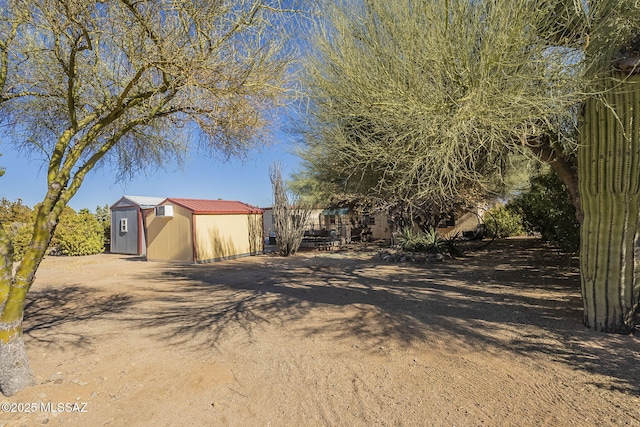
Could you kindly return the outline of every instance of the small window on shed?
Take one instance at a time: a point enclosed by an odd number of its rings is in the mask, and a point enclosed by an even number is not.
[[[124,218],[120,220],[120,232],[123,233],[127,233],[128,231],[128,225],[127,218]]]

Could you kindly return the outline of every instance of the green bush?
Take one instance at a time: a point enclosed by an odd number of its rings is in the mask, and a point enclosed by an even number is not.
[[[502,238],[514,236],[523,235],[525,232],[521,216],[513,210],[505,206],[499,206],[486,212],[483,216],[483,220],[487,228],[487,233],[491,236],[498,238]]]
[[[65,207],[60,217],[59,222],[49,247],[50,253],[74,256],[96,254],[104,251],[104,237],[109,230],[104,219],[101,223],[97,216],[84,209],[77,213],[71,207]],[[31,240],[35,218],[34,217],[37,212],[38,204],[32,210],[22,204],[20,198],[15,202],[10,202],[3,198],[0,202],[0,220],[13,245],[14,257],[16,261],[22,260],[26,248]],[[104,206],[103,210],[108,212],[108,207]]]
[[[14,254],[14,258],[17,262],[22,259],[26,247],[30,241],[33,228],[33,214],[31,209],[27,206],[22,204],[22,200],[10,201],[3,197],[0,201],[0,223],[7,234],[13,246]]]
[[[26,247],[30,243],[33,231],[33,224],[27,224],[17,229],[16,233],[12,236],[12,240],[14,252],[14,260],[18,261],[23,258]]]
[[[52,244],[52,248],[54,252],[58,252],[63,255],[73,256],[97,254],[104,251],[104,229],[95,216],[87,211],[82,211],[77,214],[71,209],[64,212],[59,221]]]
[[[516,212],[522,217],[525,230],[530,233],[540,233],[541,237],[568,251],[577,252],[580,244],[580,226],[575,216],[575,208],[571,202],[565,185],[554,172],[550,171],[533,177],[530,181],[531,185],[529,190],[521,194],[509,203],[509,208]]]

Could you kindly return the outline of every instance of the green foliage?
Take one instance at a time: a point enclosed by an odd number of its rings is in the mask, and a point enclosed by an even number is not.
[[[109,212],[107,205],[100,212],[102,216],[91,214],[88,209],[82,209],[78,214],[71,207],[65,207],[60,217],[59,223],[49,246],[50,253],[74,256],[96,254],[104,251],[104,238],[110,227],[110,220],[106,223],[100,221],[105,219],[104,212]],[[14,203],[3,198],[0,202],[0,219],[13,244],[15,261],[22,260],[26,248],[31,242],[34,224],[34,215],[39,205],[35,205],[34,212],[18,198]]]
[[[525,234],[525,228],[524,228],[521,216],[515,211],[506,206],[501,205],[486,212],[483,216],[483,220],[487,227],[487,231],[489,235],[498,238],[503,238]]]
[[[0,221],[3,225],[12,224],[25,224],[31,221],[32,212],[30,208],[22,203],[22,200],[18,198],[14,201],[11,201],[3,197],[0,201]]]
[[[445,241],[437,230],[433,228],[429,228],[422,233],[424,237],[423,239],[425,250],[428,252],[438,253],[442,253],[444,246]]]
[[[454,257],[463,254],[457,244],[458,234],[444,237],[434,228],[429,228],[424,231],[416,231],[410,228],[402,229],[398,238],[399,244],[403,251],[418,252],[425,252],[435,254],[447,254]]]
[[[532,177],[530,189],[509,202],[509,209],[516,212],[521,216],[525,230],[529,233],[540,233],[543,239],[550,241],[567,251],[577,252],[580,244],[580,227],[575,215],[575,209],[569,198],[566,187],[554,172],[548,172]]]
[[[110,221],[110,212],[109,205],[105,204],[103,207],[99,206],[96,207],[96,211],[95,215],[97,220],[102,224],[103,223],[109,223]]]
[[[31,223],[21,227],[17,229],[16,233],[12,236],[12,241],[14,252],[14,260],[17,261],[21,260],[23,257],[26,249],[31,240],[33,232],[33,223]]]
[[[16,199],[15,201],[11,201],[3,197],[0,201],[0,223],[7,234],[13,246],[14,254],[14,260],[21,260],[24,254],[25,249],[30,241],[33,230],[33,212],[29,207],[23,204],[21,199]]]
[[[2,341],[15,343],[22,350],[9,357],[21,361],[19,369],[11,360],[2,359],[0,392],[10,396],[33,381],[22,347],[22,321],[27,294],[58,223],[57,241],[60,252],[76,255],[102,251],[104,230],[93,215],[85,213],[68,217],[68,224],[59,216],[94,167],[107,164],[110,170],[127,177],[148,166],[179,163],[189,151],[189,134],[198,127],[199,147],[224,157],[243,153],[253,143],[264,141],[271,114],[277,111],[288,87],[292,51],[280,36],[293,29],[286,19],[295,3],[268,2],[249,0],[223,1],[199,1],[179,0],[152,2],[44,1],[2,1],[0,16],[0,126],[15,137],[9,138],[20,152],[34,152],[49,163],[43,165],[46,191],[36,217],[31,240],[19,268],[14,270],[9,256],[11,243],[4,232],[0,241],[0,313],[3,323],[10,326]]]
[[[104,229],[94,215],[85,210],[76,214],[72,209],[67,207],[61,216],[52,242],[53,250],[63,255],[75,256],[96,254],[104,251]]]
[[[570,151],[576,145],[572,130],[576,105],[583,93],[579,53],[570,48],[552,49],[546,39],[556,30],[547,23],[549,11],[539,2],[499,0],[493,1],[396,1],[372,0],[364,2],[328,1],[312,43],[319,55],[309,60],[306,68],[308,93],[312,106],[302,155],[309,177],[336,187],[340,191],[413,201],[417,199],[444,205],[460,201],[473,203],[487,194],[502,190],[506,175],[520,172],[513,160],[530,154],[527,145],[537,148],[548,143],[546,136],[554,135],[553,144]]]
[[[420,251],[424,250],[424,237],[422,231],[415,231],[410,228],[406,228],[401,230],[399,235],[397,239],[400,246],[403,250],[410,251]]]
[[[99,206],[96,207],[96,211],[95,216],[96,218],[103,228],[103,233],[105,241],[110,241],[111,223],[111,218],[109,205],[105,204],[103,207]]]

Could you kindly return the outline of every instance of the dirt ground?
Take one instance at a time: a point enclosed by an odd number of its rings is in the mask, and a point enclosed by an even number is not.
[[[25,339],[37,385],[3,401],[0,426],[62,425],[67,426],[440,426],[541,426],[614,426],[640,424],[640,340],[637,336],[607,335],[583,328],[577,262],[530,238],[494,242],[483,250],[469,251],[464,258],[426,263],[388,263],[375,259],[376,248],[357,248],[336,252],[309,252],[287,259],[270,254],[204,265],[184,265],[141,261],[137,258],[108,254],[76,258],[48,257],[43,263],[33,287],[25,321]]]

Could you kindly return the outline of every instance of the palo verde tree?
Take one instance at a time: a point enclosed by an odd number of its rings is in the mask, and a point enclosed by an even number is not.
[[[582,225],[581,270],[585,325],[602,331],[629,332],[640,296],[640,283],[636,278],[639,240],[638,207],[640,167],[639,122],[640,104],[640,2],[612,0],[567,1],[563,0],[451,0],[345,1],[325,3],[326,18],[319,19],[313,39],[318,52],[307,69],[310,104],[304,159],[313,171],[328,175],[333,170],[340,184],[382,195],[402,195],[435,201],[484,192],[510,166],[510,156],[524,156],[547,163],[566,185]]]
[[[541,86],[543,69],[562,82],[576,84],[574,79],[562,73],[565,68],[546,69],[546,62],[521,47],[529,44],[533,35],[509,24],[510,16],[503,17],[491,27],[485,26],[483,15],[497,15],[496,11],[479,1],[472,6],[462,1],[445,2],[409,1],[386,3],[375,1],[356,2],[344,1],[334,7],[327,5],[329,19],[320,21],[313,42],[321,56],[311,58],[306,81],[312,102],[310,110],[311,122],[305,133],[307,147],[302,156],[306,163],[308,176],[346,193],[364,193],[403,205],[426,206],[444,212],[457,205],[473,204],[480,199],[502,193],[506,177],[522,169],[523,157],[531,155],[520,143],[521,138],[537,128],[554,127],[571,119],[567,106],[574,101],[568,97],[548,100],[548,82]],[[541,120],[531,108],[512,109],[525,94],[522,82],[505,82],[501,77],[514,70],[536,74],[537,81],[529,82],[528,103],[538,103],[549,109],[555,108],[555,116]],[[480,41],[496,38],[505,44],[514,36],[516,45],[501,53],[485,57],[483,50],[490,49],[490,43]],[[509,84],[513,85],[514,97],[496,103]],[[547,56],[557,58],[562,55],[555,52]],[[485,82],[491,76],[495,81]]]
[[[17,148],[43,160],[46,165],[46,193],[37,211],[33,233],[22,260],[14,270],[13,250],[5,232],[0,228],[0,392],[9,396],[32,383],[32,377],[24,349],[22,327],[25,299],[64,208],[77,191],[89,171],[101,164],[119,171],[119,177],[125,177],[141,168],[183,158],[194,135],[200,136],[198,148],[225,155],[241,154],[252,142],[259,141],[268,119],[265,112],[273,111],[283,96],[289,60],[282,25],[291,16],[277,0],[222,0],[218,1],[156,0],[135,1],[49,0],[38,1],[4,0],[0,2],[3,20],[0,24],[0,117]]]

